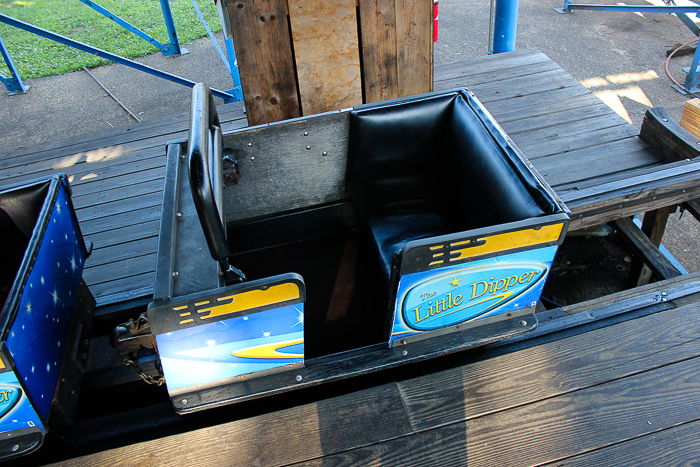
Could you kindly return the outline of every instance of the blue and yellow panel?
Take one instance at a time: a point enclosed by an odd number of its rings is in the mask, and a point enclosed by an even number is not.
[[[4,373],[0,373],[0,433],[12,432],[29,428],[36,428],[44,431],[43,425],[22,388],[16,376],[13,372],[9,371]]]
[[[304,355],[304,320],[303,303],[291,305],[218,321],[156,336],[158,350],[168,390],[172,394],[184,388],[192,390],[215,384],[224,384],[240,380],[244,375],[302,364]]]
[[[6,341],[7,349],[14,363],[14,369],[43,420],[47,420],[56,389],[68,340],[86,255],[77,222],[68,200],[65,186],[61,184],[33,266],[25,284],[15,318]]]
[[[557,249],[557,245],[504,255],[400,276],[394,314],[394,319],[389,345],[397,340],[479,319],[516,311],[534,306],[539,299]]]
[[[304,309],[305,291],[303,279],[298,274],[285,274],[179,298],[151,305],[148,314],[152,331],[155,335],[166,384],[171,395],[243,380],[249,377],[292,368],[304,364]]]

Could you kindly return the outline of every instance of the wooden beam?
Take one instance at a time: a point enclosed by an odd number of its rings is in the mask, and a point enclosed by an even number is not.
[[[676,210],[676,206],[669,206],[646,212],[644,216],[641,228],[642,232],[649,238],[652,244],[658,248],[660,246],[670,214]],[[628,288],[638,287],[649,283],[652,273],[651,269],[644,263],[643,259],[635,257],[628,278]]]
[[[647,110],[640,132],[639,137],[658,151],[667,160],[672,162],[687,159],[693,159],[700,154],[700,140],[672,119],[663,107],[657,107]]]
[[[362,104],[362,93],[360,59],[356,7],[356,0],[333,0],[313,1],[289,0],[289,11],[301,102],[302,114],[308,115],[351,107]]]
[[[635,254],[644,259],[644,262],[651,268],[653,276],[658,280],[668,279],[682,275],[682,274],[659,250],[645,234],[634,223],[631,218],[624,218],[615,221],[615,225],[632,249]]]
[[[301,116],[297,87],[289,26],[287,15],[287,5],[285,0],[222,0],[229,19],[240,73],[248,122],[252,126]]]
[[[699,221],[700,221],[700,200],[691,200],[682,204],[683,208],[687,210],[689,212]]]

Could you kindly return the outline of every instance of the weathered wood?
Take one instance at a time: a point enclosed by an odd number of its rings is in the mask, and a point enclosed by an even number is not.
[[[651,269],[655,278],[661,280],[676,277],[682,274],[658,249],[644,233],[634,223],[630,218],[624,218],[615,221],[615,225],[633,250],[635,254],[642,258]]]
[[[568,315],[573,315],[588,312],[643,295],[669,290],[670,288],[687,286],[700,281],[700,272],[697,272],[664,281],[657,282],[645,285],[635,289],[628,289],[619,292],[572,305],[561,307],[562,312]],[[672,301],[679,306],[683,306],[675,300]]]
[[[687,210],[689,212],[699,221],[700,221],[700,201],[698,200],[690,200],[683,203],[683,208]]]
[[[312,117],[281,125],[272,125],[243,133],[235,133],[225,136],[224,146],[232,148],[239,162],[241,178],[238,184],[225,189],[227,220],[233,222],[344,199],[344,176],[348,142],[349,114],[345,112]]]
[[[674,362],[700,355],[700,344],[695,342],[700,318],[691,317],[700,307],[695,305],[671,310],[573,336],[480,361],[471,364],[399,383],[413,426],[420,431],[444,425],[480,417],[512,407],[523,406],[592,387],[664,366]],[[583,351],[595,348],[595,352]]]
[[[360,25],[364,101],[369,103],[398,98],[398,76],[396,15],[395,0],[358,0]]]
[[[649,239],[654,246],[658,248],[661,244],[662,238],[665,231],[669,216],[677,207],[671,206],[645,212],[643,220],[641,230]],[[637,287],[649,283],[652,273],[651,269],[644,262],[641,258],[635,257],[628,276],[628,287]]]
[[[643,121],[639,136],[651,146],[660,152],[668,161],[676,161],[686,159],[692,159],[700,155],[700,140],[685,129],[672,119],[663,107],[658,107],[647,110]]]
[[[402,97],[431,92],[433,88],[433,2],[429,0],[395,0],[397,51],[397,62],[398,96]]]
[[[423,465],[444,465],[440,457],[447,455],[460,465],[479,466],[507,465],[512,466],[540,465],[595,451],[601,448],[649,435],[678,425],[696,422],[700,417],[700,408],[696,407],[700,399],[700,367],[695,360],[691,360],[606,384],[524,406],[512,408],[461,423],[445,426],[376,445],[364,447],[314,461],[303,465],[357,465],[368,459],[379,459],[383,466],[406,465],[405,451],[410,451],[412,459],[416,459]]]
[[[289,14],[295,55],[302,114],[308,115],[355,106],[362,104],[362,91],[358,32],[355,0],[304,1],[300,0],[289,0]]]
[[[252,126],[301,116],[294,66],[290,32],[288,23],[286,2],[282,0],[221,0],[228,15],[241,79],[248,122]]]
[[[134,465],[148,465],[157,459],[157,463],[182,465],[273,466],[303,461],[365,445],[369,445],[408,434],[411,430],[396,384],[393,383],[281,411],[215,426],[121,448],[109,450],[60,463],[65,466],[110,465],[121,464],[126,457]]]
[[[625,442],[573,457],[559,460],[555,464],[560,467],[595,466],[637,467],[641,465],[669,466],[674,465],[692,465],[692,459],[697,459],[700,448],[700,421],[695,421],[690,423],[634,438]]]

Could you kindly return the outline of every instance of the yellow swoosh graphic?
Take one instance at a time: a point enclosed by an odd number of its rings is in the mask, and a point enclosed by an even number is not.
[[[233,295],[218,298],[217,301],[231,300],[228,303],[207,308],[198,311],[198,313],[211,312],[207,315],[200,318],[203,320],[236,312],[284,302],[300,298],[299,286],[295,283],[290,282],[269,287],[267,290],[254,290]]]
[[[303,354],[280,353],[278,350],[282,348],[303,343],[305,339],[301,338],[292,340],[260,345],[237,350],[231,353],[234,356],[243,358],[266,359],[293,358],[303,358]]]

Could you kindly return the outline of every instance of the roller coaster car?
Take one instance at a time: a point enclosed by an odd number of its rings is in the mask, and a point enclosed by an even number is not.
[[[0,188],[0,244],[4,251],[0,265],[0,391],[0,461],[32,452],[40,447],[48,430],[68,426],[72,421],[87,357],[87,346],[95,303],[82,278],[83,267],[91,249],[83,240],[72,204],[70,187],[64,174]]]
[[[568,210],[471,92],[464,89],[423,95],[230,132],[223,136],[210,91],[202,84],[194,87],[189,142],[169,146],[154,299],[147,313],[150,334],[154,335],[167,387],[176,411],[183,413],[370,372],[480,345],[530,331],[538,325],[534,313],[552,261],[569,225]]]

